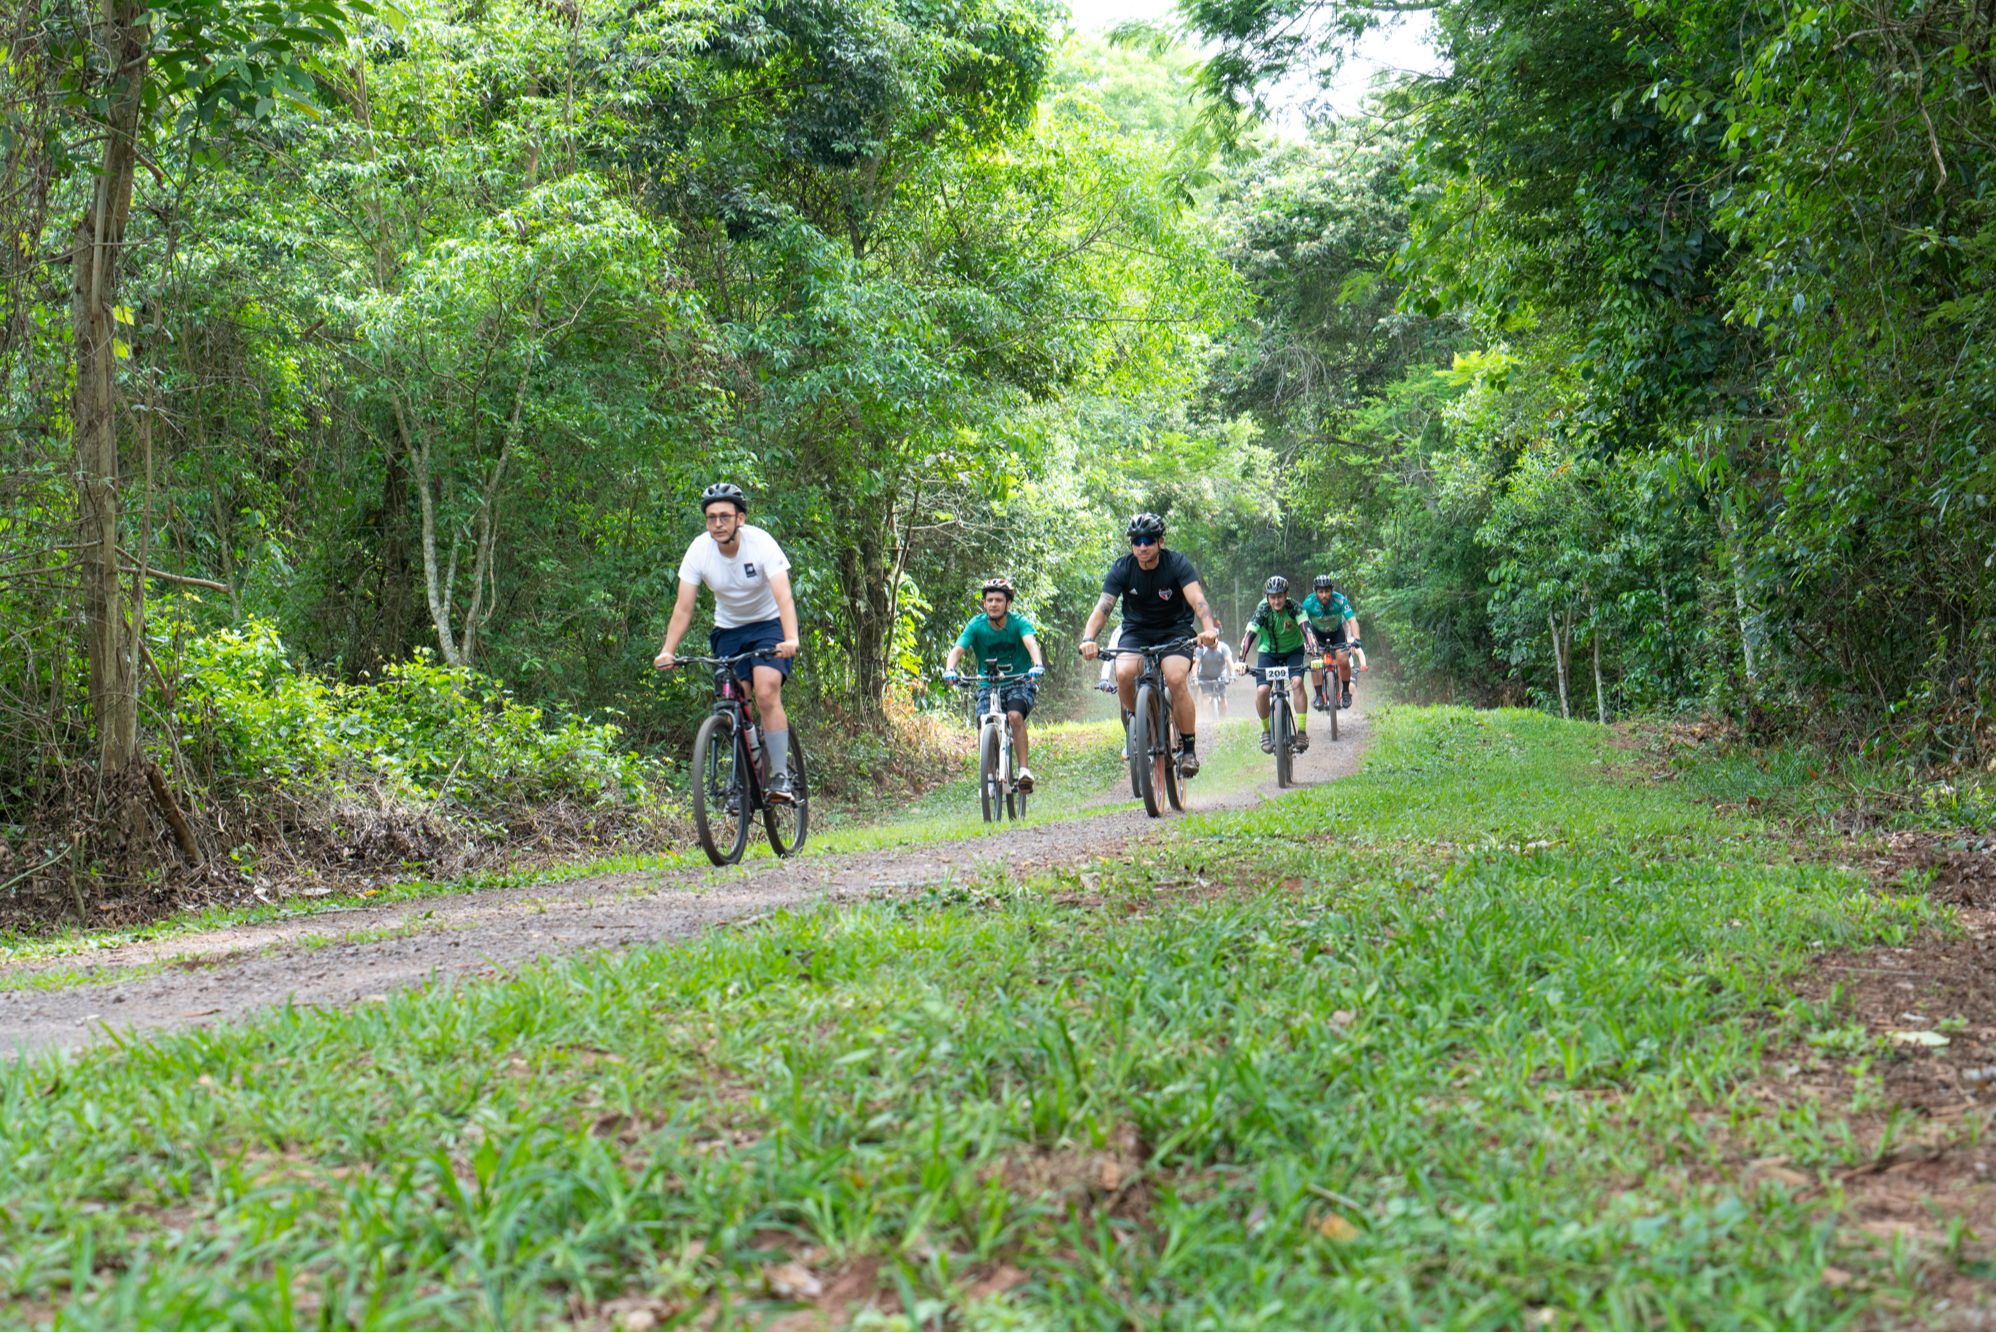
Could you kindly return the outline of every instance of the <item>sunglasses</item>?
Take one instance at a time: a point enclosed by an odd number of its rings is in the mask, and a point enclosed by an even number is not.
[[[1157,545],[1158,539],[1154,537],[1132,537],[1131,542],[1132,546],[1145,547]]]

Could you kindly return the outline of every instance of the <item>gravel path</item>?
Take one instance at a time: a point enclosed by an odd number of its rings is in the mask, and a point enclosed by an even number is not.
[[[0,991],[0,1050],[66,1047],[103,1040],[108,1029],[123,1033],[227,1022],[284,1002],[333,1008],[383,998],[392,990],[515,966],[544,955],[636,945],[692,935],[709,926],[792,905],[902,893],[999,866],[1027,875],[1112,855],[1161,828],[1139,809],[1089,808],[1124,801],[1127,782],[1076,806],[1077,817],[999,833],[868,852],[812,855],[739,869],[636,872],[333,912],[104,950],[91,961],[114,971],[165,961],[164,971],[102,984]],[[1313,727],[1313,748],[1295,761],[1297,786],[1332,780],[1354,772],[1369,733],[1362,704],[1343,716],[1341,741],[1329,744],[1323,727]],[[1238,785],[1214,790],[1193,781],[1191,811],[1240,807],[1277,795],[1270,764],[1260,764]],[[76,965],[74,958],[0,969],[0,976]]]

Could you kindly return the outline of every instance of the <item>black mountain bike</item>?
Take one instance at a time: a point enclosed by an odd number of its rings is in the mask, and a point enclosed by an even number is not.
[[[808,829],[808,787],[805,754],[795,728],[791,732],[788,761],[795,803],[769,802],[764,786],[769,760],[764,739],[750,708],[752,691],[736,678],[734,667],[741,662],[774,656],[765,650],[725,658],[687,657],[678,659],[678,665],[694,664],[714,667],[715,709],[697,730],[692,753],[692,806],[699,842],[714,866],[738,863],[747,847],[753,818],[759,812],[774,853],[788,857],[804,845]]]
[[[1135,709],[1127,724],[1126,752],[1129,762],[1133,794],[1142,800],[1149,817],[1160,817],[1166,805],[1175,810],[1184,809],[1183,780],[1177,769],[1176,757],[1180,741],[1172,711],[1170,693],[1161,668],[1162,657],[1198,643],[1196,637],[1146,648],[1102,649],[1104,655],[1140,655],[1146,662],[1137,679]]]
[[[1292,682],[1291,669],[1286,666],[1273,666],[1264,668],[1253,668],[1252,672],[1269,690],[1270,732],[1274,748],[1276,779],[1279,788],[1287,788],[1293,781],[1293,745],[1296,732],[1291,694]],[[1331,741],[1337,740],[1336,717],[1333,711],[1331,725]],[[1318,663],[1313,660],[1305,669],[1314,669]]]

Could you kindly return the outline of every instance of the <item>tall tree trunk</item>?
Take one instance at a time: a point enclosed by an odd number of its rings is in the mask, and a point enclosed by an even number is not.
[[[395,415],[404,449],[411,461],[418,494],[420,515],[420,547],[422,555],[426,598],[433,626],[438,636],[440,651],[447,665],[458,668],[464,664],[453,632],[451,610],[451,585],[455,572],[455,542],[449,573],[440,575],[438,564],[435,501],[430,437],[412,428],[409,414],[398,392],[391,391]]]
[[[496,586],[488,600],[485,593],[492,580],[498,530],[499,502],[506,470],[522,436],[524,404],[534,362],[530,354],[524,362],[518,379],[500,452],[489,473],[481,494],[475,559],[473,564],[471,598],[467,608],[461,651],[463,666],[470,667],[474,662],[480,630],[496,608]],[[540,302],[537,296],[535,304],[537,316]]]
[[[883,718],[893,631],[892,568],[888,560],[883,534],[878,526],[854,526],[858,539],[848,542],[840,554],[840,582],[850,628],[849,645],[856,711],[863,722],[877,722]]]
[[[1745,564],[1743,548],[1735,522],[1729,516],[1721,518],[1720,529],[1727,546],[1734,600],[1741,641],[1742,663],[1749,695],[1753,694],[1759,675],[1755,649],[1755,628],[1745,593]]]
[[[1590,611],[1593,673],[1597,699],[1597,718],[1601,725],[1606,726],[1608,721],[1601,664],[1601,632],[1597,605],[1590,594]]]
[[[378,610],[374,632],[376,661],[380,666],[400,659],[409,643],[410,627],[409,587],[410,565],[406,525],[409,475],[404,452],[392,441],[384,440],[385,466],[381,503]]]
[[[1568,698],[1568,680],[1567,657],[1556,615],[1549,610],[1548,615],[1549,630],[1551,634],[1556,665],[1559,694],[1563,718],[1570,719],[1571,715]]]
[[[98,37],[120,81],[112,84],[101,163],[89,201],[72,235],[71,319],[76,359],[72,407],[72,436],[76,455],[79,510],[78,553],[82,576],[85,636],[90,668],[90,699],[102,774],[110,780],[128,770],[138,756],[138,616],[143,613],[144,584],[136,579],[128,594],[119,568],[120,488],[116,408],[117,320],[114,311],[137,160],[136,135],[149,68],[149,33],[139,22],[145,11],[139,0],[110,0],[103,14]]]

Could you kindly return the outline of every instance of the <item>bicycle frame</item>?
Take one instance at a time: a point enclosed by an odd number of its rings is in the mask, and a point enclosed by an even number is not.
[[[1104,656],[1141,656],[1146,662],[1135,683],[1139,714],[1148,700],[1152,716],[1143,718],[1139,733],[1145,738],[1145,756],[1130,755],[1133,788],[1151,817],[1159,816],[1165,803],[1175,809],[1183,809],[1182,783],[1171,748],[1171,734],[1174,723],[1169,686],[1162,670],[1162,659],[1199,642],[1194,635],[1182,640],[1145,648],[1117,648],[1101,650]],[[1139,718],[1132,716],[1130,727],[1138,727]],[[1158,801],[1160,786],[1166,802]],[[1188,689],[1192,683],[1188,672]]]
[[[1003,685],[1024,678],[1024,674],[997,669],[995,662],[986,662],[984,673],[959,679],[958,687],[968,692],[983,686],[989,686],[984,712],[977,712],[972,694],[970,714],[979,736],[980,757],[985,747],[984,736],[995,731],[998,742],[995,759],[997,790],[986,790],[987,775],[980,771],[980,800],[987,821],[993,821],[1001,810],[1014,818],[1024,817],[1025,793],[1020,789],[1015,765],[1017,761],[1017,737],[1003,701]]]
[[[732,716],[738,734],[746,742],[753,735],[755,743],[750,750],[754,762],[747,766],[749,811],[757,810],[763,805],[762,794],[763,768],[768,758],[761,739],[759,719],[752,710],[752,692],[736,676],[734,669],[738,663],[771,656],[764,651],[736,655],[729,658],[689,658],[680,660],[714,667],[713,682],[716,695],[712,713],[719,716]]]
[[[772,656],[765,649],[724,658],[694,657],[679,659],[682,664],[713,667],[714,704],[709,717],[696,732],[691,773],[694,822],[704,850],[716,866],[738,862],[748,841],[750,820],[760,812],[773,852],[784,857],[802,847],[808,834],[808,780],[804,749],[794,732],[789,740],[790,801],[771,802],[767,792],[769,753],[749,687],[737,677],[735,669],[742,663]],[[710,806],[720,817],[710,819]]]

